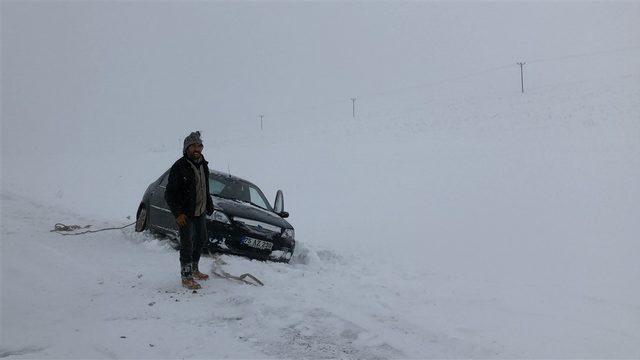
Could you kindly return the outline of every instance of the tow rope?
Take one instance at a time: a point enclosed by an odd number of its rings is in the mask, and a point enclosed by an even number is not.
[[[74,233],[64,233],[67,232],[76,231],[76,230],[89,228],[91,225],[82,226],[78,225],[66,225],[62,223],[56,223],[53,230],[50,230],[50,232],[57,232],[58,234],[66,236],[71,235],[78,235],[90,233],[94,233],[102,231],[123,229],[130,226],[135,224],[135,222],[121,227],[113,227],[94,230],[88,230],[80,232]]]
[[[219,257],[218,253],[212,254],[210,250],[206,249],[213,260],[213,265],[212,274],[218,277],[238,281],[249,285],[258,286],[264,286],[264,283],[250,273],[245,273],[239,276],[232,275],[220,268],[227,263]],[[49,232],[55,232],[61,235],[67,236],[70,235],[78,235],[90,233],[94,233],[102,231],[123,229],[135,224],[135,221],[133,223],[119,227],[113,227],[94,230],[90,230],[74,233],[64,233],[92,227],[89,225],[84,226],[76,225],[68,225],[61,223],[56,223],[53,230]],[[248,279],[253,281],[246,280]]]
[[[213,260],[213,265],[212,274],[220,278],[222,278],[239,281],[249,285],[258,286],[264,286],[264,283],[251,274],[247,273],[237,276],[232,275],[221,269],[222,265],[228,264],[218,256],[218,253],[212,254],[210,250],[206,249],[209,253]],[[253,280],[251,281],[247,280],[247,278]]]

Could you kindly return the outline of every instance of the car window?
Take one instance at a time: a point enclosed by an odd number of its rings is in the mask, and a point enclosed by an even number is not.
[[[233,199],[252,203],[267,210],[271,210],[270,206],[261,191],[256,187],[250,183],[233,178],[223,176],[213,175],[209,178],[210,193],[215,196],[229,199]]]
[[[219,195],[225,186],[226,185],[222,182],[216,179],[211,179],[209,180],[210,188],[210,192],[215,195]]]
[[[250,199],[251,197],[251,202],[263,208],[268,209],[269,207],[264,201],[262,197],[254,187],[250,187],[249,189]]]

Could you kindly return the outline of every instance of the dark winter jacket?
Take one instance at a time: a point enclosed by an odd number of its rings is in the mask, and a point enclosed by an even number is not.
[[[168,181],[165,192],[165,199],[171,211],[175,217],[182,214],[192,217],[194,216],[196,201],[196,180],[194,171],[190,164],[190,161],[184,156],[174,163],[170,170]],[[206,186],[206,214],[211,215],[213,212],[213,204],[210,195],[209,182],[205,180]],[[208,163],[203,157],[199,165],[204,167],[205,174],[207,179],[209,178],[209,172]]]

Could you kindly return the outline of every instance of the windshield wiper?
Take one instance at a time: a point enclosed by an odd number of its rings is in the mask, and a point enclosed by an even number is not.
[[[262,207],[252,202],[248,202],[251,204],[259,208],[265,210],[269,210],[267,209]]]
[[[232,200],[237,200],[237,199],[229,197],[227,197],[215,194],[211,194],[214,196],[225,199]]]
[[[243,203],[247,203],[257,207],[261,209],[269,211],[269,209],[263,207],[257,204],[250,201],[240,199],[229,197],[227,197],[215,194],[211,194],[214,196],[225,199],[230,200],[241,202]]]
[[[247,203],[257,207],[264,210],[269,210],[267,209],[262,207],[250,201],[243,200],[239,199],[233,199],[244,203]]]

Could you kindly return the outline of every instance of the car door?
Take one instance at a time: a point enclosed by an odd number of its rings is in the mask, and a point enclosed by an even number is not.
[[[162,176],[158,185],[157,190],[153,193],[151,201],[151,208],[150,210],[153,224],[165,233],[175,234],[177,230],[177,226],[174,218],[164,197],[168,180],[169,170],[162,175]]]

